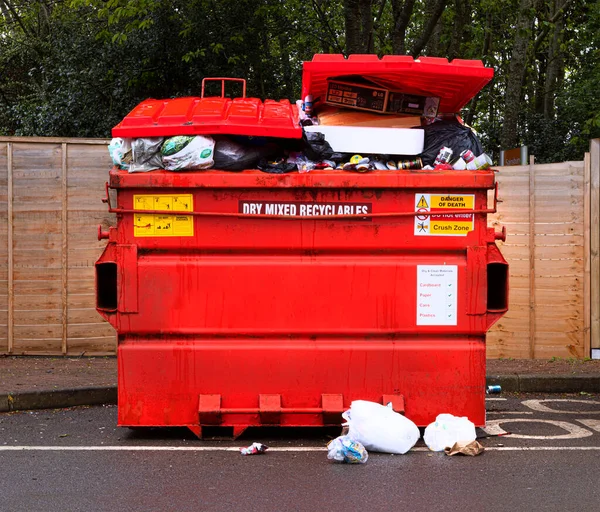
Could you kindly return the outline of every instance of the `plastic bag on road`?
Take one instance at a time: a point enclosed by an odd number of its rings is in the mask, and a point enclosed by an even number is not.
[[[328,459],[351,464],[359,464],[366,463],[368,459],[368,453],[364,446],[347,435],[345,436],[340,436],[329,442],[327,446],[328,450]]]
[[[403,454],[409,451],[415,444],[420,436],[419,428],[409,419],[394,411],[390,406],[386,406],[373,402],[358,400],[352,402],[350,409],[341,415],[346,419],[349,428],[348,435],[363,445],[368,450],[388,453]]]
[[[474,424],[467,417],[457,417],[450,414],[441,414],[437,416],[436,421],[427,426],[424,433],[424,441],[431,451],[443,451],[447,447],[451,448],[456,442],[470,442],[476,440],[476,433]]]
[[[192,140],[188,142],[177,152],[169,155],[162,154],[162,160],[165,169],[173,171],[182,170],[207,169],[213,166],[214,162],[214,147],[215,143],[213,138],[208,136],[195,136]],[[165,141],[165,147],[170,141],[169,139]]]

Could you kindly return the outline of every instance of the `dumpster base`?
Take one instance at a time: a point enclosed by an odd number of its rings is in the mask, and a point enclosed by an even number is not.
[[[392,405],[397,412],[402,412],[419,426],[427,426],[440,412],[466,416],[479,427],[485,425],[485,337],[451,337],[386,340],[310,339],[179,339],[158,340],[127,336],[120,338],[118,353],[118,413],[120,426],[186,426],[201,438],[203,426],[233,427],[233,436],[240,435],[248,426],[338,426],[342,423],[341,413],[348,408],[353,400],[367,400]]]

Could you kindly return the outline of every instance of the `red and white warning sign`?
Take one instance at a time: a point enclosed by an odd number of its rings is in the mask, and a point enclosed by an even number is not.
[[[469,213],[452,213],[447,210],[474,210],[475,196],[462,194],[429,194],[417,193],[415,197],[415,215],[414,234],[418,236],[465,236],[474,229],[474,215]],[[420,211],[424,215],[419,215]]]

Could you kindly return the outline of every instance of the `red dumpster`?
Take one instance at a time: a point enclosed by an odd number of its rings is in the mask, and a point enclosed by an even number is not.
[[[118,331],[118,421],[121,426],[187,426],[200,437],[204,426],[233,427],[234,436],[256,425],[307,426],[340,425],[340,415],[356,398],[392,404],[419,425],[426,425],[442,412],[469,417],[477,426],[485,423],[485,338],[488,328],[508,310],[508,267],[494,243],[501,236],[487,226],[487,214],[496,211],[494,171],[378,171],[360,175],[336,170],[273,175],[251,170],[235,173],[219,171],[127,173],[113,168],[107,188],[108,207],[117,214],[117,226],[98,236],[110,240],[96,265],[98,310]],[[258,136],[299,137],[297,114],[290,103],[205,97],[143,102],[114,130],[114,135],[131,137],[191,133],[251,133]],[[320,56],[304,67],[303,87],[314,95],[329,73],[385,73],[387,79],[410,76],[423,89],[434,80],[441,111],[459,110],[492,76],[480,62],[427,59]],[[116,190],[116,205],[108,199],[108,188]]]

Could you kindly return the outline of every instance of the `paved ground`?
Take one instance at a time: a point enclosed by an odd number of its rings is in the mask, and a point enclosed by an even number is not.
[[[23,391],[65,389],[85,387],[117,386],[117,372],[116,357],[19,357],[0,357],[0,391]],[[487,375],[514,375],[581,376],[600,376],[600,360],[590,360],[586,361],[573,359],[533,360],[500,359],[502,360],[487,360]]]
[[[238,441],[197,440],[185,429],[132,430],[116,428],[116,408],[112,406],[21,412],[0,414],[0,510],[13,512],[26,511],[197,511],[363,510],[452,511],[463,509],[478,511],[598,511],[600,492],[597,458],[600,454],[600,395],[522,396],[504,395],[487,399],[488,425],[478,432],[487,451],[477,457],[453,457],[431,452],[421,443],[405,456],[371,453],[367,464],[359,466],[339,465],[326,460],[325,443],[338,432],[250,430]],[[242,457],[237,448],[256,440],[263,441],[272,447],[264,456]]]

